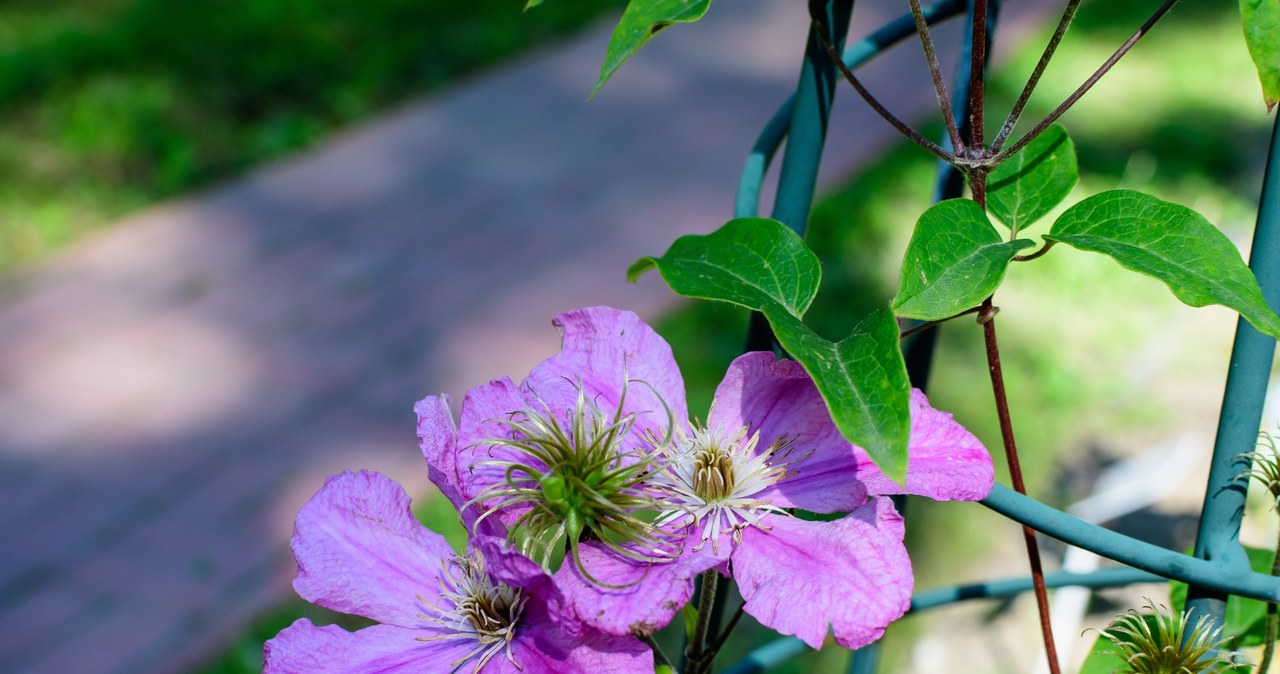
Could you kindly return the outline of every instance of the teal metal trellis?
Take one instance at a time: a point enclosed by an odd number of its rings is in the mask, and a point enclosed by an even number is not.
[[[1059,573],[1045,576],[1048,587],[1078,586],[1099,588],[1171,579],[1189,583],[1188,611],[1204,612],[1221,624],[1228,595],[1240,595],[1268,601],[1280,601],[1280,579],[1252,571],[1238,539],[1247,485],[1235,477],[1250,469],[1249,453],[1255,447],[1276,341],[1239,319],[1193,556],[1167,550],[1083,521],[998,484],[983,505],[1007,517],[1060,540],[1127,565],[1083,574]],[[735,217],[756,215],[764,177],[783,140],[787,140],[773,216],[802,234],[809,214],[836,82],[833,66],[811,32],[797,92],[781,106],[760,135],[744,167],[737,192]],[[1280,306],[1280,117],[1272,133],[1250,263],[1270,307]],[[1011,596],[1032,588],[1028,577],[924,591],[913,597],[910,611],[925,610],[969,599]],[[844,62],[854,70],[917,30],[912,16],[905,13],[842,52]],[[764,671],[804,651],[805,645],[789,636],[760,647],[725,671],[732,674],[751,674]],[[812,0],[838,36],[846,32],[854,0]],[[972,30],[972,0],[941,0],[923,10],[929,25],[967,13]],[[860,650],[850,666],[850,673],[867,674],[875,670],[875,648]],[[960,184],[945,166],[939,181],[938,199],[957,196]],[[963,76],[958,87],[957,107],[967,99]],[[749,341],[759,345],[758,322]],[[988,35],[994,34],[991,12]]]

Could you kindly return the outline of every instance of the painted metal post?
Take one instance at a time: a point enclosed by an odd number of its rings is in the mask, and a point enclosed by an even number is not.
[[[1239,533],[1248,482],[1237,477],[1250,468],[1251,460],[1242,454],[1255,450],[1276,344],[1275,339],[1260,333],[1241,317],[1237,328],[1194,555],[1220,566],[1223,573],[1246,573],[1250,570],[1247,559],[1239,543]],[[1250,257],[1250,266],[1256,276],[1270,308],[1280,307],[1280,120],[1279,116],[1273,130]],[[1223,620],[1227,596],[1219,590],[1192,585],[1188,594],[1188,611],[1209,614],[1220,625]]]

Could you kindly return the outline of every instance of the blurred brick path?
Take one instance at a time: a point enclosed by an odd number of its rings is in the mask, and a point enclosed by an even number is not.
[[[559,346],[549,318],[570,308],[604,302],[652,317],[675,303],[656,275],[628,287],[622,272],[638,256],[661,252],[679,234],[713,230],[728,218],[738,170],[758,130],[788,93],[796,76],[807,22],[793,2],[738,0],[716,5],[702,25],[672,29],[634,58],[596,100],[585,102],[610,30],[603,23],[575,41],[531,56],[341,134],[321,146],[210,191],[140,213],[4,285],[0,295],[0,673],[131,673],[186,671],[222,648],[252,616],[287,596],[293,568],[287,545],[293,514],[329,473],[349,468],[381,469],[421,494],[427,487],[414,436],[413,401],[427,394],[447,392],[459,399],[467,387],[504,374],[517,378]],[[828,181],[894,137],[847,91],[837,108],[826,159]],[[918,45],[908,45],[869,68],[867,80],[896,109],[916,118],[933,104],[923,73]],[[1010,2],[1005,38],[1043,5]],[[868,27],[897,3],[860,3],[855,20]]]

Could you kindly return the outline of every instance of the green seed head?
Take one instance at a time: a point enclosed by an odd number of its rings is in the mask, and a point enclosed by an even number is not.
[[[1236,459],[1245,459],[1251,462],[1250,468],[1239,475],[1237,479],[1246,481],[1251,478],[1258,480],[1268,491],[1272,497],[1274,509],[1280,510],[1280,451],[1273,436],[1265,431],[1260,431],[1257,449],[1253,452],[1240,455]]]
[[[1217,651],[1223,644],[1220,627],[1214,627],[1210,617],[1202,613],[1192,626],[1187,612],[1176,614],[1147,600],[1146,609],[1142,612],[1132,609],[1116,618],[1101,634],[1110,641],[1115,653],[1125,660],[1126,667],[1115,671],[1139,674],[1199,674],[1224,671],[1233,665],[1231,661]]]
[[[478,445],[511,449],[507,458],[483,461],[478,464],[500,467],[505,473],[505,480],[484,490],[471,501],[488,505],[480,520],[508,507],[529,508],[509,529],[508,540],[515,548],[549,568],[557,552],[565,548],[585,577],[592,579],[578,557],[581,540],[597,540],[626,557],[647,562],[669,561],[675,553],[670,536],[653,526],[651,514],[661,510],[646,483],[661,453],[653,442],[630,442],[635,449],[626,449],[628,439],[636,439],[635,413],[624,413],[625,386],[617,409],[607,413],[584,393],[579,383],[576,404],[564,420],[547,408],[521,411],[498,421],[509,430],[508,437],[487,439]]]

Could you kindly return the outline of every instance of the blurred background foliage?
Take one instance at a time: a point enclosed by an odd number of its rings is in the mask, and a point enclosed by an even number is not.
[[[129,211],[199,187],[311,143],[342,126],[579,27],[597,15],[623,5],[623,0],[553,3],[526,14],[516,0],[7,0],[0,8],[0,272],[36,258]]]
[[[524,15],[520,0],[181,0],[10,0],[0,6],[0,272],[30,262],[135,208],[195,189],[316,141],[342,126],[575,29],[624,4],[623,0],[554,1]],[[1058,479],[1054,468],[1079,457],[1100,437],[1112,442],[1151,443],[1175,428],[1181,408],[1150,394],[1170,384],[1148,370],[1178,367],[1221,391],[1220,361],[1151,363],[1137,371],[1131,356],[1157,326],[1197,315],[1177,305],[1157,283],[1129,274],[1099,256],[1056,250],[1029,272],[1013,268],[998,302],[1019,320],[1001,323],[1008,384],[1031,491],[1057,506],[1081,496]],[[1248,240],[1261,176],[1267,122],[1232,2],[1184,1],[1064,121],[1078,148],[1083,178],[1069,201],[1116,186],[1139,188],[1198,209],[1240,243]],[[928,205],[935,169],[928,155],[900,144],[820,199],[807,237],[824,261],[824,286],[809,316],[820,334],[839,337],[868,309],[893,295],[901,254],[917,215]],[[920,588],[980,577],[973,567],[982,554],[1001,547],[994,517],[980,508],[911,501],[909,535]],[[742,344],[747,315],[728,307],[696,302],[664,318],[657,327],[674,345],[689,385],[691,410],[704,414],[715,384]],[[1059,102],[1147,17],[1151,3],[1086,2],[1025,117],[1031,122]],[[930,392],[936,406],[953,412],[993,449],[999,445],[978,331],[960,322],[943,330]],[[295,600],[264,616],[203,673],[259,672],[262,642],[303,614],[325,623],[337,617]],[[1007,110],[1048,36],[1046,27],[992,73],[990,114]],[[889,632],[885,671],[905,671],[914,637],[931,628],[928,616],[905,620]],[[830,648],[798,659],[779,672],[840,671],[848,654]],[[450,508],[438,496],[417,502],[422,520],[459,536]],[[723,665],[770,637],[747,620],[720,661]],[[1075,331],[1070,343],[1052,341],[1065,328]],[[844,93],[839,105],[861,105]]]

